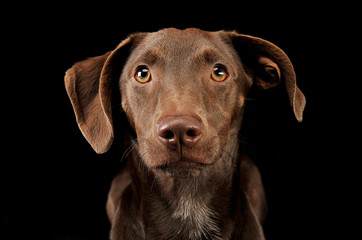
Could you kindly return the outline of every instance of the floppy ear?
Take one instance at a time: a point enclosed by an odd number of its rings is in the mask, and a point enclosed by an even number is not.
[[[120,43],[115,50],[108,52],[101,56],[91,58],[77,63],[65,73],[65,87],[72,104],[76,116],[76,120],[81,131],[86,139],[97,153],[105,153],[110,147],[113,140],[113,129],[111,103],[111,88],[112,78],[117,77],[116,75],[120,73],[122,67],[121,63],[128,56],[130,49],[135,42],[135,39],[139,39],[143,34],[134,34]]]
[[[252,71],[255,79],[255,83],[261,88],[265,89],[279,85],[281,83],[285,85],[291,106],[294,112],[296,118],[300,123],[303,118],[303,113],[306,102],[305,97],[296,84],[296,78],[293,66],[287,55],[278,47],[270,42],[259,38],[241,34],[234,32],[223,32],[228,36],[246,67]]]

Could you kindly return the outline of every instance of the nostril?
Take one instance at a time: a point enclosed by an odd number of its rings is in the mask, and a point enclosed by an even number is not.
[[[198,131],[195,129],[191,129],[187,131],[186,134],[187,136],[191,137],[195,137],[199,135]]]
[[[174,138],[174,133],[170,130],[164,130],[166,131],[162,132],[161,136],[160,134],[161,137],[166,139],[170,139]]]
[[[194,126],[190,126],[188,130],[187,130],[183,136],[183,140],[182,140],[184,143],[193,144],[197,142],[200,138],[202,134],[200,127]]]

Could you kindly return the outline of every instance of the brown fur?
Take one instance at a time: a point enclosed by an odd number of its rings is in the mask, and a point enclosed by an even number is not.
[[[257,38],[232,32],[207,32],[196,29],[179,30],[175,29],[165,29],[158,32],[133,34],[125,40],[113,51],[99,57],[91,58],[76,64],[68,70],[65,78],[66,88],[72,103],[81,131],[97,153],[102,153],[108,150],[113,140],[113,124],[111,106],[111,86],[114,81],[119,83],[122,106],[132,129],[125,129],[127,139],[124,143],[128,149],[127,165],[113,180],[107,204],[107,213],[112,223],[111,240],[132,239],[265,239],[261,226],[266,213],[266,203],[260,175],[258,170],[251,160],[242,153],[238,136],[242,121],[245,99],[252,84],[257,84],[262,90],[284,83],[293,110],[298,121],[302,120],[305,98],[297,86],[293,66],[284,52],[270,42]],[[191,125],[193,129],[197,128],[198,137],[192,136],[190,142],[182,142],[181,138],[173,145],[160,140],[160,125],[165,121],[168,128],[171,120],[176,127]],[[216,64],[224,64],[229,75],[225,81],[218,82],[211,79],[210,74]],[[140,66],[147,66],[151,74],[151,81],[141,84],[134,79],[135,73]]]

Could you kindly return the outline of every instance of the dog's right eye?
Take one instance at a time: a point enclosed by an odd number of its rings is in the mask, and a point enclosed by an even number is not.
[[[151,74],[148,68],[144,66],[140,67],[139,67],[135,74],[135,76],[134,76],[137,81],[141,83],[145,83],[149,82],[151,78]]]
[[[220,64],[216,64],[218,65],[215,65],[211,73],[211,77],[214,81],[221,82],[225,80],[226,80],[229,75],[227,72],[226,67]]]

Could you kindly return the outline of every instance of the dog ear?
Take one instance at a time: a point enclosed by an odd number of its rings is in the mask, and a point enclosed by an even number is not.
[[[294,112],[296,118],[300,123],[303,118],[303,113],[306,102],[305,97],[296,84],[296,78],[293,66],[287,55],[278,47],[272,43],[256,37],[235,33],[237,32],[222,32],[222,34],[226,34],[231,43],[238,53],[245,66],[252,71],[256,84],[263,89],[267,89],[278,85],[282,83],[285,85],[291,106]]]
[[[113,140],[113,131],[111,101],[111,91],[112,79],[118,77],[122,67],[122,63],[128,55],[131,49],[145,34],[133,34],[118,45],[115,50],[108,52],[101,56],[90,58],[75,64],[66,72],[65,79],[65,87],[72,104],[76,116],[76,120],[81,131],[86,139],[97,153],[105,153],[110,147]]]

